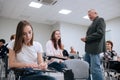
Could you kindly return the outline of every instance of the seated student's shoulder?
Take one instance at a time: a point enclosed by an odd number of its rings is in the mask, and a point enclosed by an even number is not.
[[[37,48],[42,48],[42,47],[41,43],[37,41],[33,41],[33,46]]]
[[[37,41],[33,41],[33,45],[41,45],[41,43]]]
[[[43,53],[43,49],[41,43],[37,41],[33,41],[33,45],[36,50],[41,53]]]
[[[7,48],[13,49],[15,41],[16,40],[14,40],[10,41],[7,45]]]
[[[48,44],[52,44],[52,41],[50,40],[47,41]]]

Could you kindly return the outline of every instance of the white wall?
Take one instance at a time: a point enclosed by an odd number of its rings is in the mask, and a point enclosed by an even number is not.
[[[76,50],[80,52],[80,55],[83,55],[85,53],[84,50],[84,44],[80,39],[80,38],[85,36],[87,28],[88,27],[73,24],[65,23],[64,22],[55,24],[51,26],[49,25],[44,24],[40,24],[32,22],[29,22],[32,24],[34,31],[34,36],[35,40],[39,41],[43,46],[44,51],[45,49],[45,45],[48,40],[49,40],[53,30],[58,29],[60,29],[61,33],[62,40],[64,44],[66,49],[69,51],[70,51],[70,46],[73,46]],[[20,20],[9,19],[7,18],[0,17],[0,39],[3,38],[8,42],[11,40],[9,39],[12,33],[13,34],[14,34],[16,30],[16,27],[18,23]],[[114,46],[114,50],[120,54],[120,41],[119,43],[120,39],[119,35],[120,27],[120,16],[119,18],[113,19],[107,22],[106,23],[106,30],[110,30],[110,35],[109,37],[112,42],[113,40]]]
[[[84,48],[85,44],[80,40],[81,37],[85,37],[86,32],[87,28],[88,27],[77,25],[66,23],[61,23],[61,26],[60,24],[61,27],[60,26],[62,40],[63,43],[68,52],[70,52],[70,46],[72,46],[76,49],[75,50],[79,51],[80,56],[81,56],[85,53]]]
[[[17,25],[20,20],[17,20],[5,18],[0,17],[0,40],[2,38],[6,40],[6,42],[9,42],[10,40],[11,33],[12,34],[16,33],[16,29]],[[50,39],[50,35],[52,30],[52,26],[51,28],[50,25],[43,24],[33,23],[35,22],[30,22],[33,27],[34,33],[34,38],[35,40],[40,42],[42,44],[44,51],[45,49],[45,45],[48,39],[49,40]]]
[[[120,56],[120,35],[119,37],[120,33],[120,17],[118,18],[116,18],[111,20],[106,23],[107,24],[106,28],[107,30],[111,30],[110,33],[110,38],[112,39],[109,39],[113,42],[114,46],[113,48]]]
[[[18,22],[18,20],[14,20],[6,18],[4,18],[0,17],[0,40],[2,38],[6,40],[8,43],[10,40],[10,38],[11,34],[15,34],[16,27]]]
[[[58,22],[56,23],[50,26],[54,27],[53,28],[52,31],[56,30],[60,30],[60,24],[62,24]],[[52,32],[51,33],[52,35]]]
[[[88,27],[77,25],[66,23],[61,23],[60,26],[61,33],[63,44],[64,42],[65,47],[69,52],[70,50],[70,46],[73,46],[76,50],[80,52],[80,55],[83,55],[85,53],[84,50],[84,44],[80,39],[80,38],[85,36],[86,32],[86,31]],[[119,38],[120,30],[120,17],[118,18],[116,18],[106,22],[106,31],[108,31],[108,33],[106,39],[107,40],[109,39],[110,40],[114,43],[114,47],[113,48],[118,54],[119,56],[120,54],[120,36]]]

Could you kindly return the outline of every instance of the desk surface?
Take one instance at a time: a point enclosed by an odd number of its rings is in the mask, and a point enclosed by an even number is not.
[[[120,61],[114,60],[110,60],[107,62],[114,63],[115,62],[120,63]]]
[[[36,68],[32,69],[35,70],[45,72],[56,72],[56,70],[51,70],[49,69],[43,70]]]
[[[64,57],[60,57],[52,56],[47,56],[47,57],[59,59],[65,60],[68,59]]]

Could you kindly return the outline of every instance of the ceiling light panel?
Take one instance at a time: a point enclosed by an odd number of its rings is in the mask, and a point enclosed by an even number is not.
[[[88,15],[87,15],[83,17],[85,19],[89,19]]]
[[[58,12],[61,14],[70,14],[72,11],[71,10],[63,9]]]
[[[41,4],[36,2],[32,2],[28,5],[31,7],[35,8],[39,8],[43,5]]]

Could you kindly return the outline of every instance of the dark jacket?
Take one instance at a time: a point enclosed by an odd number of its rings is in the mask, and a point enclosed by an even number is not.
[[[89,27],[86,34],[85,50],[87,53],[96,54],[103,52],[107,51],[106,50],[105,45],[105,33],[106,25],[103,18],[96,17],[92,23]]]
[[[4,45],[0,47],[0,57],[4,58],[9,51],[7,47],[5,46],[7,45]]]

